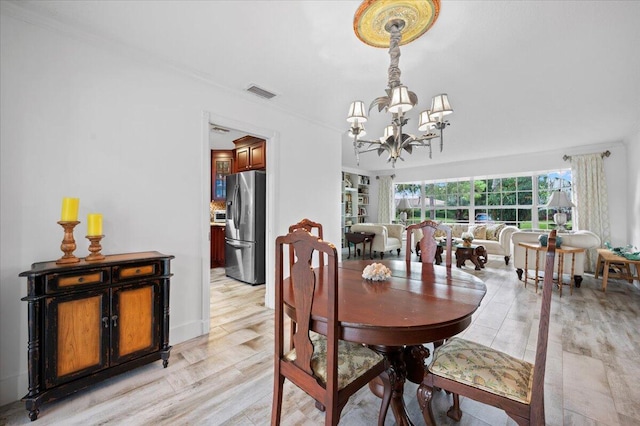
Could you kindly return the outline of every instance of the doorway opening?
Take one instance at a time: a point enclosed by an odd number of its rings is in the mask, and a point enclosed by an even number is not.
[[[249,135],[265,140],[266,154],[263,160],[267,165],[266,170],[266,180],[265,239],[264,244],[272,240],[274,197],[275,176],[271,171],[277,168],[277,156],[275,155],[277,147],[277,133],[272,130],[262,128],[249,123],[240,122],[205,112],[203,116],[203,175],[202,179],[203,195],[203,213],[202,270],[202,322],[203,334],[208,333],[210,326],[210,301],[211,297],[210,286],[211,276],[217,276],[211,273],[211,261],[214,238],[212,222],[216,213],[226,209],[226,201],[220,196],[214,198],[212,192],[216,189],[212,187],[212,150],[233,151],[235,147],[233,141]],[[265,272],[265,306],[273,307],[273,266],[274,262],[272,250],[265,250],[264,258]],[[215,228],[218,245],[217,250],[220,250],[220,237],[224,237],[224,231]],[[225,268],[220,263],[216,268]]]

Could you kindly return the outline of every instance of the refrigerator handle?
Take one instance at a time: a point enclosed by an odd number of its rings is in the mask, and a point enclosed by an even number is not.
[[[234,228],[238,230],[239,222],[239,216],[241,212],[240,203],[241,205],[240,188],[239,184],[236,183],[236,184],[234,188],[233,207],[232,205],[233,211],[233,216]]]
[[[234,248],[248,248],[253,247],[255,243],[253,242],[247,242],[225,238],[225,240],[226,244]]]

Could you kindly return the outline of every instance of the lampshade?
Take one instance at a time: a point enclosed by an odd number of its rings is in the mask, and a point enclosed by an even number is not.
[[[403,198],[399,201],[397,208],[399,210],[406,210],[411,209],[411,206],[408,200],[409,199]]]
[[[350,106],[347,121],[353,123],[357,121],[363,123],[367,121],[367,117],[366,115],[364,102],[360,101],[353,101]]]
[[[364,137],[366,134],[365,128],[363,124],[359,121],[355,121],[351,127],[350,128],[348,133],[349,137]]]
[[[547,207],[565,208],[566,207],[576,207],[569,199],[566,192],[559,190],[553,192],[546,206]]]
[[[435,121],[432,121],[429,110],[424,110],[426,111],[421,112],[419,117],[419,121],[418,130],[421,131],[427,131],[431,128],[435,127]]]
[[[389,112],[393,113],[397,113],[409,111],[413,108],[409,95],[408,90],[406,86],[400,85],[401,86],[394,87],[392,91],[391,101],[388,108]]]
[[[385,127],[384,132],[382,137],[380,137],[381,142],[383,142],[384,143],[388,138],[394,134],[393,125],[390,125]]]
[[[435,96],[432,100],[432,104],[430,112],[430,118],[440,122],[444,116],[452,113],[453,111],[449,102],[447,94],[440,94]]]

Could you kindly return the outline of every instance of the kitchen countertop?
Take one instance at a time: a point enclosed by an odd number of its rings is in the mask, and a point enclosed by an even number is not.
[[[225,227],[225,223],[219,222],[210,222],[210,225],[213,226]]]

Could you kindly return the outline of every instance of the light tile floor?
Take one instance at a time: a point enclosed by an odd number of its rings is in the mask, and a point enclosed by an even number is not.
[[[145,366],[99,384],[62,400],[43,405],[37,425],[268,425],[270,416],[273,379],[273,312],[264,307],[264,286],[253,287],[225,278],[222,268],[211,271],[211,330],[209,334],[173,346],[168,369],[163,369],[160,362]],[[562,299],[554,291],[545,386],[546,421],[548,425],[640,425],[640,289],[625,282],[611,280],[606,294],[600,290],[600,281],[586,274],[581,289],[575,289],[573,295],[564,290]],[[512,266],[505,266],[502,258],[491,256],[485,270],[464,269],[484,280],[489,290],[470,327],[462,334],[466,337],[531,361],[534,357],[541,294],[518,280]],[[286,383],[282,425],[323,424],[324,415],[315,408],[312,400],[292,385]],[[379,400],[365,388],[353,396],[343,412],[341,425],[375,425]],[[461,406],[464,413],[460,425],[515,425],[501,410],[462,397]],[[0,408],[0,425],[31,424],[22,403],[16,402]],[[433,397],[437,424],[448,425],[456,424],[444,415],[451,399],[442,391]],[[415,424],[423,424],[415,396],[416,385],[408,383],[405,395],[408,411]],[[390,413],[385,424],[395,424]]]

